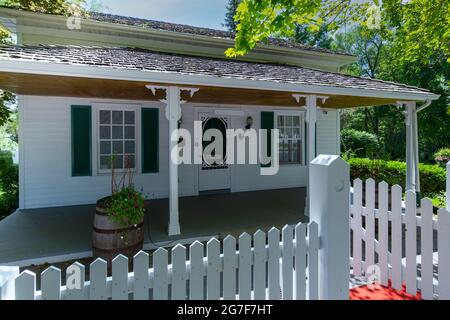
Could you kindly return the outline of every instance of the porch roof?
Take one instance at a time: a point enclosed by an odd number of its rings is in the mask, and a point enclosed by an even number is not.
[[[172,84],[201,86],[202,90],[189,101],[196,102],[299,106],[292,97],[291,93],[322,94],[330,97],[323,107],[338,108],[372,105],[390,104],[400,100],[421,101],[440,97],[427,90],[407,85],[317,70],[296,66],[268,63],[261,63],[163,53],[143,49],[126,48],[63,46],[1,46],[0,51],[0,87],[20,94],[61,95],[119,98],[117,95],[127,94],[126,98],[151,100],[159,97],[152,97],[145,88],[144,84]]]

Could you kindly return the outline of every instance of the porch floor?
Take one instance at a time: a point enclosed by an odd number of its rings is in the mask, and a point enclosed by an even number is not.
[[[168,210],[168,199],[149,200],[145,221],[145,232],[144,249],[153,249],[158,246],[172,246],[178,243],[189,243],[197,239],[203,241],[213,236],[223,237],[230,233],[236,236],[243,232],[255,232],[258,228],[266,231],[273,226],[281,227],[287,224],[294,224],[308,221],[304,214],[304,208],[306,192],[305,188],[282,189],[185,197],[179,199],[181,235],[172,237],[167,236]],[[37,209],[18,210],[14,213],[0,222],[0,265],[5,264],[27,265],[46,262],[52,263],[72,259],[77,259],[91,256],[92,223],[95,210],[94,205],[73,206]]]

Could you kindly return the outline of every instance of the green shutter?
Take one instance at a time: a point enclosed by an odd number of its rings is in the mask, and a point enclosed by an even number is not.
[[[158,172],[159,168],[159,108],[142,108],[141,113],[142,125],[142,173],[151,173]]]
[[[274,113],[272,112],[267,112],[263,111],[262,113],[261,111],[261,129],[265,129],[268,130],[267,133],[267,140],[266,144],[267,156],[271,157],[271,155],[272,131],[270,130],[274,129]],[[271,163],[267,164],[262,164],[263,167],[270,167]]]
[[[72,176],[90,176],[92,173],[92,166],[91,162],[92,160],[91,147],[92,143],[91,132],[91,128],[92,124],[91,119],[91,106],[71,106],[71,117],[72,149]]]

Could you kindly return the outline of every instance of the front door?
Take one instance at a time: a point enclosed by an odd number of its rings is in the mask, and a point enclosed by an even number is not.
[[[212,113],[199,113],[199,117],[202,124],[202,134],[203,138],[202,145],[202,163],[199,169],[199,191],[206,191],[230,189],[230,168],[227,163],[226,136],[226,130],[229,126],[229,122],[230,120],[228,116],[219,116]],[[217,136],[222,137],[222,147],[218,148],[214,147],[219,145],[217,142]]]

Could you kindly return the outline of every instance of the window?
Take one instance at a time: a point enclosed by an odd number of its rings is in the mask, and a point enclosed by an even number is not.
[[[279,160],[281,164],[303,164],[303,142],[303,115],[296,113],[298,114],[277,114],[275,119],[276,123],[276,128],[279,129],[280,140],[279,143]]]
[[[111,160],[114,159],[114,168],[119,170],[129,168],[135,168],[136,152],[136,115],[134,110],[99,110],[98,119],[98,136],[99,172],[105,172],[111,170]]]

